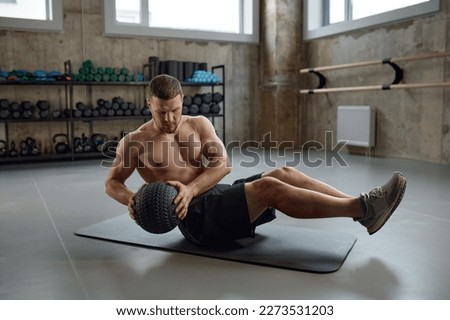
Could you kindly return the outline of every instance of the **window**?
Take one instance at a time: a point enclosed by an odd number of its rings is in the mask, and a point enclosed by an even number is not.
[[[259,43],[259,0],[133,0],[104,0],[105,33],[108,35],[145,36],[160,38],[172,38],[196,40],[207,40],[255,43]]]
[[[19,30],[44,31],[63,31],[63,19],[62,0],[0,0],[0,28]]]
[[[304,39],[308,40],[359,29],[414,17],[435,12],[440,10],[440,0],[379,0],[375,1],[359,0],[305,0],[304,4],[305,6],[304,11],[306,15],[304,27]]]

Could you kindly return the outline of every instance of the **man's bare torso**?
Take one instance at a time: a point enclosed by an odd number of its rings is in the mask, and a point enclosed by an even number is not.
[[[133,153],[138,155],[137,171],[146,182],[176,180],[186,184],[193,180],[205,170],[202,161],[202,144],[201,135],[202,131],[201,122],[196,118],[183,116],[177,130],[173,133],[160,133],[153,125],[151,121],[145,124],[130,135],[130,144],[131,148],[139,149],[139,152]]]

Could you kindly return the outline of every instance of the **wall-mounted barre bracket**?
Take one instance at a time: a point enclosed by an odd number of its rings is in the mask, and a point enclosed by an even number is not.
[[[318,83],[317,89],[320,89],[325,87],[326,83],[326,77],[322,74],[320,72],[316,71],[313,69],[309,69],[309,71],[308,72],[313,74],[317,76],[319,80],[319,85]]]
[[[403,69],[396,64],[391,61],[391,58],[387,58],[382,60],[382,63],[390,66],[394,69],[395,73],[395,76],[394,81],[390,84],[399,84],[403,79],[404,73]]]

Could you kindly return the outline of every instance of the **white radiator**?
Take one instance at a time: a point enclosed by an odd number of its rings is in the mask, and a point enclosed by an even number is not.
[[[368,106],[338,106],[337,111],[337,138],[338,142],[343,141],[347,142],[347,145],[351,146],[366,147],[375,147],[375,133],[376,121],[375,123],[376,115],[375,108]]]

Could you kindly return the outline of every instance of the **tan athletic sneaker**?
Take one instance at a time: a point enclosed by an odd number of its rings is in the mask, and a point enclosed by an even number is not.
[[[363,217],[357,221],[367,228],[368,233],[371,235],[378,231],[386,222],[400,203],[404,194],[406,187],[406,179],[400,172],[395,172],[391,179],[386,183],[383,186],[372,189],[369,193],[361,193],[360,198],[364,204],[366,209]]]

